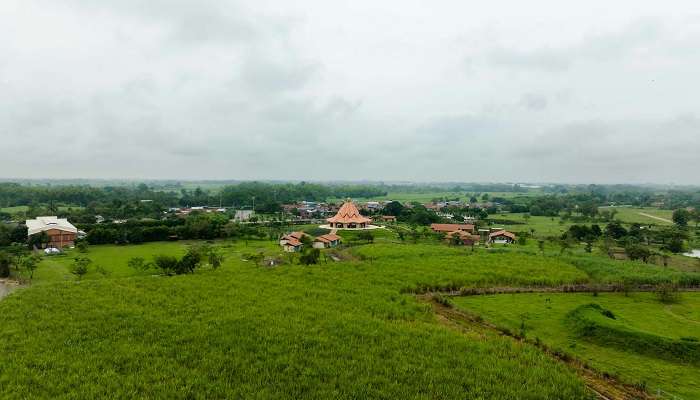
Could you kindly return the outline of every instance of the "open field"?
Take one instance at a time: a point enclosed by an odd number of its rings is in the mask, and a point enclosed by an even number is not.
[[[501,227],[507,230],[515,232],[530,232],[531,229],[534,229],[534,236],[538,237],[561,236],[574,223],[568,222],[561,223],[559,217],[535,216],[525,217],[525,213],[504,213],[492,215],[488,218],[494,220],[493,226]],[[515,222],[517,223],[508,223],[509,221]],[[508,221],[502,223],[498,221]]]
[[[269,254],[279,251],[269,242],[252,242],[247,246],[243,243],[220,243],[228,259],[219,270],[204,269],[192,275],[171,277],[155,276],[115,277],[128,274],[122,261],[151,252],[182,253],[186,244],[155,244],[150,248],[143,246],[94,246],[86,254],[112,272],[109,277],[66,281],[63,260],[47,262],[34,287],[19,290],[0,302],[0,336],[0,392],[3,398],[49,397],[129,397],[186,398],[191,397],[362,398],[591,398],[579,377],[534,348],[495,336],[472,336],[440,326],[427,306],[400,290],[427,280],[452,279],[501,279],[486,270],[501,265],[496,255],[482,254],[467,256],[456,251],[431,263],[420,262],[425,253],[437,253],[437,246],[416,244],[402,262],[364,261],[357,259],[308,267],[285,265],[275,268],[260,267],[241,259],[245,253],[262,249]],[[567,265],[538,265],[530,256],[504,255],[511,281],[539,281],[537,270],[550,270],[558,280],[578,280],[583,275]],[[384,245],[363,247],[365,255],[390,255],[399,253]]]
[[[4,212],[13,215],[20,213],[24,213],[29,210],[29,206],[14,206],[10,207],[4,207],[0,208],[0,212]],[[64,211],[71,209],[76,210],[83,208],[79,206],[66,206],[62,205],[57,207],[59,210]]]
[[[669,349],[662,346],[655,349],[655,342],[674,342],[700,348],[700,343],[691,341],[700,338],[700,293],[683,293],[680,302],[676,304],[661,304],[652,293],[631,293],[628,298],[622,294],[602,293],[596,296],[589,294],[549,294],[512,294],[455,298],[454,303],[459,307],[482,316],[486,320],[515,332],[524,331],[527,338],[533,340],[538,339],[548,347],[573,355],[597,369],[619,377],[624,381],[646,387],[654,393],[658,388],[686,399],[700,398],[700,359],[695,359],[691,350],[684,350],[681,355],[684,359],[676,359]],[[614,330],[606,331],[608,335],[598,340],[594,334],[582,336],[571,320],[573,311],[592,303],[612,312],[615,319],[600,317],[618,325]],[[610,332],[620,336],[620,340],[615,339]],[[639,337],[644,338],[644,342],[634,341]]]
[[[672,220],[671,222],[673,211],[671,210],[663,210],[656,208],[647,207],[643,208],[639,207],[600,207],[600,210],[613,210],[617,211],[616,218],[622,222],[631,223],[662,225],[672,225]]]
[[[472,250],[429,242],[401,243],[387,230],[374,243],[337,251],[343,261],[303,267],[294,263],[265,268],[245,260],[246,254],[261,252],[286,262],[290,260],[273,241],[213,241],[227,258],[219,270],[205,267],[190,275],[164,277],[154,271],[138,272],[127,267],[128,259],[138,256],[148,259],[157,254],[182,255],[194,242],[171,242],[124,246],[91,246],[86,254],[73,250],[66,256],[44,257],[31,287],[18,290],[0,302],[0,337],[0,395],[4,398],[49,397],[128,397],[141,396],[163,398],[209,397],[342,398],[592,398],[578,374],[532,346],[488,332],[467,332],[446,326],[412,293],[430,290],[450,290],[466,287],[518,286],[543,287],[624,279],[634,282],[700,279],[700,275],[638,263],[582,265],[578,256],[559,257],[538,255],[525,245]],[[89,273],[80,282],[68,271],[74,255],[86,256],[93,260]],[[348,240],[354,232],[341,232]]]

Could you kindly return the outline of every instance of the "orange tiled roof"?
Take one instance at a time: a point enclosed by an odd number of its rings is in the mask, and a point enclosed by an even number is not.
[[[369,218],[362,216],[357,208],[351,201],[346,201],[341,207],[335,216],[327,219],[328,222],[335,223],[369,223],[372,221]]]
[[[445,224],[433,223],[431,225],[431,229],[438,232],[451,232],[459,230],[470,231],[474,231],[474,225],[468,224]]]
[[[491,238],[501,236],[505,236],[515,240],[516,236],[512,233],[504,230],[499,230],[501,231],[492,232],[494,233],[489,234],[489,238]]]
[[[325,234],[327,235],[322,235],[316,238],[316,241],[320,241],[326,243],[336,241],[341,239],[341,237],[337,235],[333,234]]]
[[[289,237],[285,239],[287,240],[286,245],[290,245],[296,247],[301,246],[302,244],[300,241],[293,237]]]

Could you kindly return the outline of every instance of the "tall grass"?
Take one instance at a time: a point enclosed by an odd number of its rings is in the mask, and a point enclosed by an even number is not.
[[[293,265],[266,269],[242,260],[241,254],[260,249],[270,254],[280,250],[270,244],[251,242],[247,248],[243,243],[225,247],[226,263],[217,270],[204,269],[191,275],[170,277],[128,274],[125,264],[132,255],[146,256],[143,246],[92,247],[88,255],[114,273],[108,277],[91,276],[78,283],[71,277],[45,270],[40,284],[16,292],[0,302],[0,398],[18,398],[294,398],[441,398],[448,399],[589,398],[584,386],[574,373],[532,348],[499,337],[470,337],[439,325],[428,307],[398,289],[420,280],[433,281],[445,274],[467,278],[472,273],[485,274],[486,264],[498,268],[499,263],[485,254],[474,265],[459,253],[445,259],[449,265],[425,263],[407,257],[403,262],[357,261],[322,264],[308,267]],[[185,247],[172,245],[157,248],[155,253],[181,254]],[[42,267],[63,269],[62,261]],[[371,252],[392,252],[380,246]],[[433,251],[428,246],[418,251]]]

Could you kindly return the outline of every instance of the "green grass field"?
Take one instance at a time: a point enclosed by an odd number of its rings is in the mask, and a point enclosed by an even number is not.
[[[429,305],[418,301],[411,292],[472,286],[546,286],[592,282],[598,279],[643,277],[653,271],[656,280],[672,280],[681,272],[638,263],[615,274],[620,265],[606,263],[587,269],[575,262],[579,256],[559,257],[538,255],[528,247],[511,246],[476,250],[431,242],[402,244],[388,231],[382,231],[372,244],[340,250],[343,260],[306,267],[289,263],[269,269],[245,260],[245,254],[261,252],[284,261],[290,260],[273,241],[214,242],[227,257],[223,266],[217,270],[206,267],[189,276],[160,277],[156,271],[136,272],[126,265],[131,256],[149,259],[156,254],[182,255],[193,242],[172,242],[125,246],[91,246],[86,254],[72,250],[64,256],[44,257],[31,287],[17,290],[0,302],[0,397],[5,398],[84,398],[109,397],[196,398],[529,398],[592,398],[579,377],[572,370],[531,346],[488,332],[464,332],[447,327],[435,317]],[[93,260],[89,273],[80,281],[69,272],[73,256],[86,256]],[[348,241],[354,232],[343,233]],[[524,305],[507,304],[504,308]]]
[[[615,210],[617,213],[615,217],[619,221],[627,223],[638,223],[643,225],[647,224],[660,225],[672,225],[672,210],[663,210],[656,208],[646,207],[648,208],[624,207],[601,207],[600,210]]]
[[[7,213],[13,215],[25,213],[29,210],[29,206],[13,206],[11,207],[4,207],[0,208],[0,212]],[[71,209],[75,210],[83,208],[79,206],[69,206],[61,205],[57,207],[59,210],[64,211]]]
[[[487,265],[499,266],[498,258],[486,253],[472,257],[456,252],[432,263],[422,262],[427,252],[438,253],[437,245],[415,245],[399,264],[394,256],[401,253],[383,244],[358,249],[358,253],[381,255],[386,262],[353,260],[307,267],[285,265],[274,268],[259,267],[242,259],[243,254],[261,249],[271,255],[280,251],[270,242],[250,242],[248,246],[243,243],[219,243],[228,258],[220,270],[203,269],[192,275],[171,277],[132,274],[124,264],[130,257],[158,253],[182,254],[187,243],[166,243],[143,246],[94,246],[86,255],[111,273],[103,278],[91,271],[80,283],[66,274],[67,257],[45,260],[37,274],[35,286],[17,291],[0,302],[0,337],[0,391],[2,398],[84,398],[107,397],[201,398],[560,398],[591,398],[575,374],[535,349],[495,335],[471,338],[439,324],[428,307],[400,289],[446,276],[466,280],[488,276]],[[550,269],[560,279],[578,279],[581,275],[573,267],[537,265],[520,255],[506,256],[502,264],[523,263],[520,270],[508,266],[508,279],[530,281],[535,270]]]
[[[531,229],[535,229],[534,234],[537,237],[561,236],[573,224],[569,222],[561,223],[558,217],[535,216],[525,217],[525,213],[505,213],[489,216],[493,221],[493,227],[500,227],[513,232],[531,232]],[[517,223],[507,223],[511,221]],[[498,222],[500,221],[509,221],[507,222]]]
[[[686,399],[700,398],[700,364],[670,360],[661,352],[651,352],[644,348],[622,348],[610,345],[612,340],[601,342],[593,341],[578,336],[567,321],[567,315],[578,307],[592,303],[597,304],[613,313],[618,324],[632,330],[675,340],[694,337],[700,339],[700,293],[683,293],[679,304],[662,304],[651,293],[633,293],[626,297],[621,294],[602,293],[596,296],[589,294],[551,294],[514,294],[457,298],[453,301],[458,307],[480,315],[490,322],[518,333],[524,322],[526,337],[530,339],[538,338],[547,346],[573,355],[597,369],[619,377],[628,383],[645,385],[653,392],[658,388]]]

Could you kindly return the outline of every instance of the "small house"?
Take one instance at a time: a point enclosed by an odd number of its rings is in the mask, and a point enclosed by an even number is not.
[[[281,237],[279,243],[282,247],[284,251],[289,252],[297,252],[302,250],[303,248],[302,238],[309,235],[303,232],[292,232]]]
[[[381,216],[381,220],[384,222],[396,223],[397,222],[397,218],[396,216],[388,215],[383,215],[385,216]]]
[[[508,244],[516,242],[516,234],[512,233],[505,230],[499,230],[489,234],[489,243],[500,244]]]
[[[456,231],[462,231],[466,232],[473,233],[475,228],[473,224],[448,224],[434,223],[430,226],[433,232],[442,233],[448,233]]]
[[[340,244],[341,238],[340,236],[331,233],[331,234],[322,235],[314,239],[313,246],[315,248],[321,249],[326,248],[332,248],[337,246]]]
[[[469,233],[469,232],[457,230],[457,231],[450,232],[445,235],[445,240],[451,243],[453,243],[455,235],[459,237],[460,243],[467,246],[471,246],[478,245],[480,241],[480,236]]]
[[[45,247],[62,249],[65,247],[70,247],[74,246],[75,240],[78,233],[77,228],[70,223],[67,219],[60,219],[55,216],[45,216],[30,220],[26,220],[28,238],[43,232],[48,236],[48,242]]]

